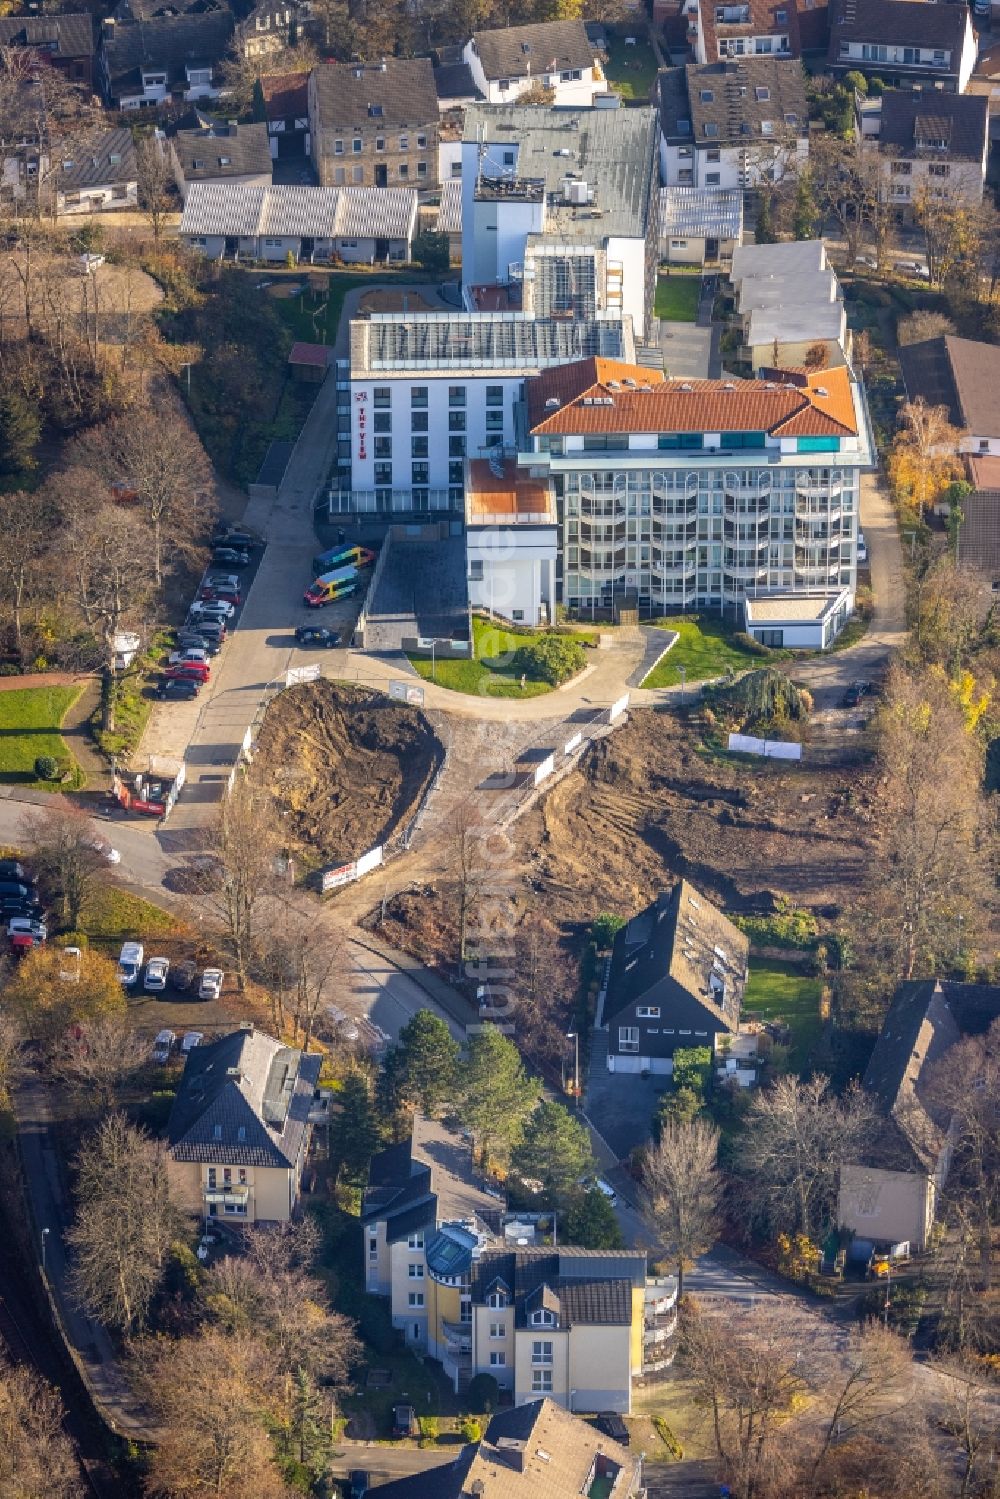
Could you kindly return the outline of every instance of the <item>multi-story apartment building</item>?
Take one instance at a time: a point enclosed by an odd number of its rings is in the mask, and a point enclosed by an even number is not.
[[[831,0],[828,68],[837,76],[856,70],[894,86],[931,88],[963,93],[975,67],[977,48],[968,5],[940,0]]]
[[[490,1373],[518,1405],[546,1395],[568,1410],[630,1412],[633,1378],[669,1363],[676,1316],[676,1282],[671,1278],[647,1281],[644,1251],[602,1252],[556,1246],[552,1215],[505,1214],[501,1197],[476,1175],[468,1144],[439,1123],[417,1115],[409,1139],[375,1156],[362,1207],[366,1291],[389,1298],[393,1324],[403,1332],[407,1345],[438,1359],[458,1390],[478,1373]]]
[[[552,485],[561,525],[559,597],[574,612],[629,606],[660,614],[690,607],[740,611],[746,598],[847,592],[847,611],[854,607],[859,476],[872,465],[872,448],[863,395],[848,366],[817,372],[782,370],[751,380],[666,380],[651,369],[589,358],[528,380],[517,462],[525,475]]]
[[[989,100],[985,95],[946,93],[911,89],[889,90],[870,100],[857,100],[857,130],[865,146],[880,152],[885,166],[879,178],[883,195],[906,218],[926,200],[937,199],[976,207],[982,200],[986,178],[989,143]]]
[[[376,64],[322,64],[313,70],[309,77],[308,106],[312,155],[321,186],[355,186],[433,188],[438,184],[439,109],[432,65],[428,58],[404,59],[388,58]]]
[[[773,55],[788,58],[796,58],[800,56],[799,23],[795,0],[687,0],[688,37],[698,63],[708,63],[746,57]]]
[[[358,511],[463,510],[466,460],[512,450],[515,436],[514,415],[526,377],[590,354],[631,360],[635,353],[630,318],[603,316],[575,321],[535,318],[525,313],[377,314],[351,323],[349,408],[341,411],[343,454],[341,509]]]
[[[637,338],[643,337],[652,314],[658,247],[657,117],[652,108],[555,110],[545,107],[479,106],[467,109],[462,146],[462,277],[467,306],[483,306],[482,290],[490,291],[492,307],[498,305],[494,289],[502,289],[506,305],[544,318],[591,319],[603,312],[631,315]]]
[[[780,180],[788,172],[794,172],[809,155],[808,111],[803,70],[798,62],[771,56],[756,56],[745,59],[663,70],[658,79],[661,175],[665,185],[748,190],[764,180]]]

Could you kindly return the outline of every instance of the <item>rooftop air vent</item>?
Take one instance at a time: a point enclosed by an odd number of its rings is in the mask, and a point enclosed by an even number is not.
[[[628,389],[637,389],[637,383],[634,378],[626,377],[622,382]]]
[[[545,409],[552,410],[559,408],[561,404],[560,399],[555,396],[550,396],[545,401]]]
[[[680,385],[679,389],[684,392],[690,392],[693,390],[693,386],[689,383],[684,382]]]
[[[828,397],[829,393],[828,389],[822,386],[814,387],[814,394],[821,397]]]

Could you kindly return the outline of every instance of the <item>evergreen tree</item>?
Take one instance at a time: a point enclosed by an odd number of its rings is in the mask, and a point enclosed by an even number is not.
[[[399,1102],[418,1108],[426,1115],[433,1117],[454,1098],[457,1083],[460,1045],[452,1036],[446,1023],[426,1008],[418,1011],[400,1033],[398,1046],[392,1054],[386,1069]]]
[[[522,1137],[526,1123],[538,1100],[540,1085],[526,1074],[516,1046],[495,1027],[489,1026],[470,1040],[468,1059],[462,1071],[460,1082],[462,1097],[461,1114],[463,1121],[473,1134],[484,1159],[505,1162]]]
[[[308,1371],[300,1367],[293,1376],[288,1404],[288,1442],[290,1455],[317,1479],[326,1471],[332,1448],[332,1438],[329,1397],[316,1387]]]
[[[558,1199],[574,1189],[582,1176],[593,1170],[594,1162],[588,1134],[584,1126],[559,1103],[544,1101],[533,1113],[526,1126],[523,1141],[513,1153],[513,1166],[521,1177],[541,1180],[547,1197]]]
[[[382,1131],[381,1122],[373,1100],[370,1081],[362,1071],[352,1071],[345,1077],[339,1095],[340,1112],[333,1115],[331,1126],[331,1151],[344,1180],[355,1185],[363,1185],[366,1181],[371,1158],[382,1145]]]
[[[35,451],[41,432],[41,419],[37,410],[21,390],[9,383],[0,392],[0,475],[17,476],[28,473],[37,466]]]
[[[815,234],[818,216],[818,211],[813,193],[811,174],[804,170],[799,176],[796,188],[792,225],[794,239],[798,241],[812,239]]]
[[[611,1201],[596,1187],[586,1191],[581,1190],[575,1193],[558,1220],[559,1239],[561,1243],[592,1249],[619,1249],[625,1246]]]

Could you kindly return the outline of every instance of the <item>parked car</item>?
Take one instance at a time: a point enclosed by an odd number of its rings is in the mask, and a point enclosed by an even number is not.
[[[185,1034],[181,1042],[180,1050],[182,1055],[186,1057],[192,1050],[200,1044],[203,1039],[203,1033],[195,1031],[190,1031]]]
[[[868,554],[866,540],[863,531],[859,531],[857,541],[856,557],[859,564],[865,564],[868,560]]]
[[[914,259],[896,260],[893,265],[895,270],[913,278],[930,281],[929,268],[926,263]]]
[[[240,588],[241,581],[238,574],[222,572],[207,572],[203,578],[201,586],[205,587]]]
[[[605,1180],[601,1178],[596,1178],[594,1184],[596,1188],[608,1201],[613,1206],[617,1204],[617,1194],[614,1188]]]
[[[192,960],[184,960],[174,965],[171,970],[172,985],[176,991],[183,993],[190,990],[197,975],[197,966]]]
[[[411,1405],[402,1404],[394,1407],[393,1412],[393,1436],[400,1438],[405,1438],[417,1435],[419,1431],[414,1409]]]
[[[200,662],[208,666],[208,654],[206,648],[202,646],[183,646],[170,653],[167,664],[171,666],[192,662]]]
[[[872,692],[872,683],[865,680],[858,680],[848,686],[841,700],[843,707],[849,708],[859,706],[865,697]]]
[[[8,922],[7,931],[10,938],[27,935],[39,943],[44,942],[47,938],[47,927],[44,921],[37,918],[24,916],[14,916]]]
[[[169,1029],[163,1029],[156,1036],[152,1051],[152,1060],[156,1063],[163,1065],[169,1061],[176,1041],[175,1033]]]
[[[192,680],[201,684],[207,683],[210,678],[210,668],[207,662],[186,662],[165,669],[164,676],[168,681],[179,680]]]
[[[197,698],[201,689],[201,683],[195,679],[188,676],[162,681],[157,690],[157,697],[161,700],[181,700]]]
[[[199,593],[199,600],[206,602],[225,602],[237,607],[242,603],[242,593],[237,589],[233,589],[227,586],[216,587],[212,586],[203,586]]]
[[[144,962],[144,949],[141,943],[133,941],[126,941],[121,947],[118,963],[118,977],[121,984],[126,988],[131,987],[137,982]]]
[[[330,648],[338,645],[339,637],[336,632],[323,626],[303,625],[296,628],[295,633],[295,640],[298,645]]]
[[[189,619],[197,621],[203,618],[213,618],[228,621],[235,612],[235,606],[223,600],[211,600],[197,599],[189,608]]]
[[[599,1430],[613,1440],[626,1447],[629,1445],[629,1431],[621,1415],[613,1412],[605,1412],[598,1416],[597,1425]]]
[[[27,875],[21,863],[15,859],[5,858],[0,860],[0,879],[18,881],[23,884],[34,883]]]
[[[42,907],[35,897],[0,896],[0,918],[8,920],[16,916],[39,916],[42,912]]]
[[[212,555],[213,562],[219,564],[226,564],[242,568],[249,565],[250,557],[246,550],[230,545],[214,547]]]
[[[111,865],[121,864],[121,853],[99,834],[95,833],[87,841],[87,845],[94,851],[107,863]]]
[[[169,960],[163,957],[153,957],[148,962],[146,966],[143,987],[146,992],[165,992],[167,985],[167,979],[170,965]]]
[[[13,896],[23,900],[31,897],[32,893],[28,886],[21,881],[9,879],[0,879],[0,895]]]
[[[855,257],[855,264],[873,270],[878,270],[878,261],[876,257],[870,255],[860,254]]]
[[[216,968],[208,968],[203,971],[199,987],[198,996],[200,1000],[213,1000],[220,998],[224,976],[222,971]]]
[[[224,524],[216,528],[213,537],[213,546],[217,548],[224,547],[241,550],[251,550],[260,545],[260,539],[245,529],[235,526]]]

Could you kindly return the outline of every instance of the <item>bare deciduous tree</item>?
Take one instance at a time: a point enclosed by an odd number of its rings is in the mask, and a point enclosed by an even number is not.
[[[16,647],[20,653],[22,645],[22,611],[46,543],[48,528],[52,521],[42,490],[33,494],[19,491],[0,495],[0,577],[5,585]]]
[[[280,830],[275,817],[273,799],[248,777],[240,777],[222,805],[214,836],[214,857],[198,881],[210,909],[223,928],[233,962],[240,993],[244,992],[250,976],[262,926],[266,924],[267,899],[275,886],[275,862],[281,846]]]
[[[11,1079],[17,1063],[23,1038],[22,1028],[14,1015],[6,1008],[0,1011],[0,1103],[6,1103]]]
[[[173,201],[171,195],[172,180],[164,148],[153,134],[144,134],[136,142],[137,196],[138,206],[148,219],[155,243],[159,242],[165,216],[170,211]]]
[[[78,929],[83,908],[94,885],[108,869],[90,818],[84,813],[67,804],[32,810],[21,821],[21,834],[27,847],[32,851],[33,860],[50,898],[56,904],[63,925],[72,930]]]
[[[0,1354],[0,1429],[4,1437],[0,1445],[0,1493],[13,1499],[44,1494],[47,1499],[75,1499],[83,1493],[79,1465],[72,1443],[63,1426],[64,1410],[59,1393],[26,1365],[15,1366]]]
[[[102,1112],[114,1109],[123,1090],[149,1060],[149,1044],[128,1025],[125,1016],[115,1015],[84,1023],[59,1040],[50,1058],[50,1071],[78,1093],[86,1095],[88,1106]]]
[[[81,1304],[104,1324],[131,1335],[143,1328],[151,1302],[161,1284],[169,1247],[180,1229],[180,1210],[170,1198],[165,1146],[134,1127],[119,1113],[104,1120],[82,1146],[77,1159],[77,1217],[67,1237],[74,1251],[72,1285]]]
[[[684,1268],[710,1247],[719,1230],[722,1185],[717,1166],[719,1132],[705,1120],[696,1119],[689,1123],[671,1119],[663,1124],[659,1144],[648,1150],[643,1166],[643,1185],[651,1213],[667,1253],[676,1261],[679,1299],[683,1294]]]
[[[908,1347],[896,1333],[876,1323],[853,1335],[846,1353],[841,1360],[835,1361],[824,1383],[825,1407],[818,1448],[812,1462],[810,1477],[811,1487],[816,1485],[834,1443],[853,1440],[858,1434],[880,1424],[885,1415],[887,1401],[895,1395],[912,1370],[912,1356]]]

